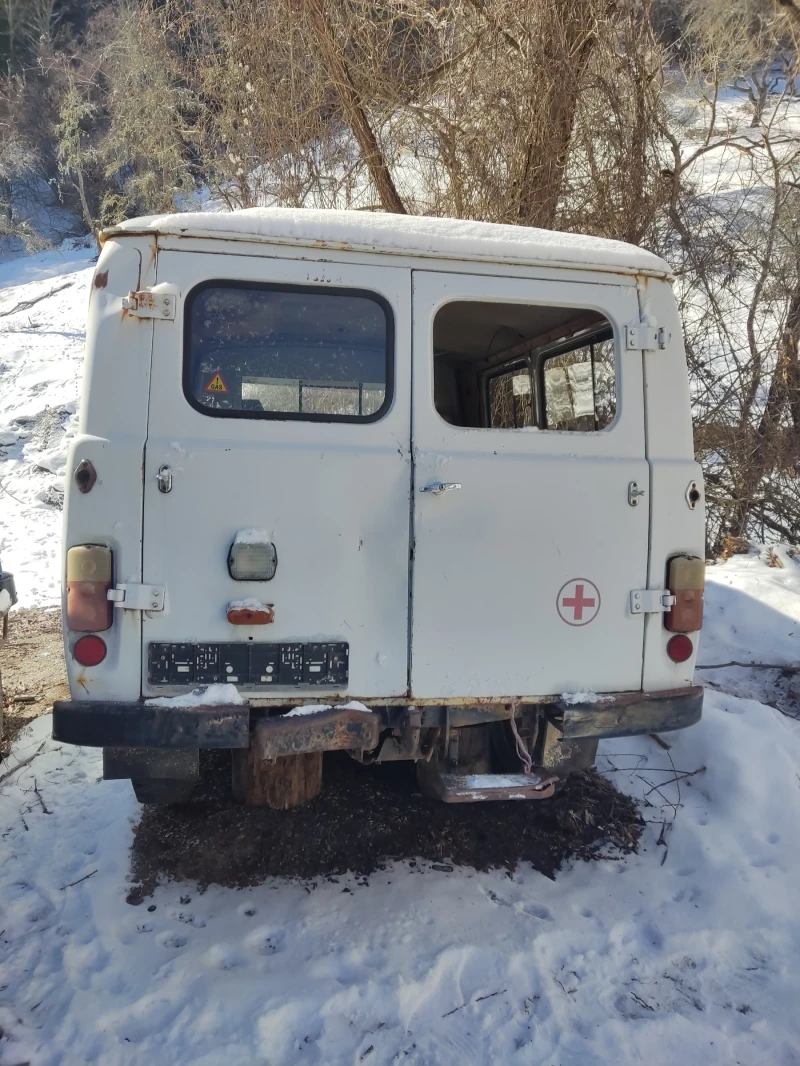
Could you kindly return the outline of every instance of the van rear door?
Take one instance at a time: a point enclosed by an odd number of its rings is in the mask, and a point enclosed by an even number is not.
[[[410,457],[410,271],[255,256],[165,250],[159,253],[158,280],[178,290],[175,321],[155,322],[145,472],[143,571],[146,581],[166,588],[166,610],[145,614],[142,668],[143,692],[167,694],[200,682],[233,681],[250,696],[327,698],[348,693],[362,697],[399,696],[407,691]]]
[[[609,278],[609,284],[589,283],[576,273],[551,271],[549,281],[419,271],[413,279],[413,376],[414,542],[411,687],[414,698],[546,696],[579,690],[604,691],[635,690],[641,686],[644,618],[630,615],[629,592],[647,587],[649,466],[646,459],[641,350],[625,350],[625,326],[639,319],[635,280]]]

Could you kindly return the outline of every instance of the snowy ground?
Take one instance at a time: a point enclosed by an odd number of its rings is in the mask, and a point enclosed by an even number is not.
[[[709,689],[702,724],[670,738],[670,752],[646,737],[605,743],[599,765],[623,789],[641,798],[647,825],[640,856],[569,866],[552,882],[527,867],[514,874],[436,871],[400,863],[368,880],[308,885],[279,881],[240,891],[169,883],[138,907],[128,905],[129,847],[140,810],[126,782],[102,782],[99,753],[60,746],[49,740],[49,718],[37,720],[17,744],[0,791],[0,1065],[65,1066],[96,1062],[109,1066],[287,1064],[448,1066],[497,1063],[590,1066],[620,1063],[786,1066],[799,1063],[800,919],[796,902],[800,871],[800,725],[767,705],[773,672],[714,670],[714,683],[747,691],[749,698]],[[782,551],[783,569],[769,568],[759,554],[735,558],[711,571],[703,662],[796,660],[796,627],[800,625],[800,565]]]
[[[0,561],[14,574],[21,606],[43,606],[58,603],[60,596],[60,538],[65,462],[69,437],[75,429],[84,345],[84,323],[94,247],[73,247],[80,242],[67,241],[58,249],[0,264]]]

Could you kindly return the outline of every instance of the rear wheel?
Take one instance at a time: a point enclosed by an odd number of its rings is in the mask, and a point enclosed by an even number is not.
[[[190,780],[168,779],[152,778],[154,779],[132,779],[131,783],[138,803],[150,805],[169,805],[186,803],[190,798],[195,782]]]

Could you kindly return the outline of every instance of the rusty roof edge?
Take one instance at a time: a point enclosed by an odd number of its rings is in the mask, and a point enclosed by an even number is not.
[[[529,257],[491,255],[478,252],[469,255],[448,253],[441,251],[397,248],[351,242],[339,242],[316,240],[300,237],[270,236],[232,231],[191,229],[178,233],[152,225],[135,228],[119,225],[102,229],[98,237],[101,247],[109,239],[121,237],[137,237],[229,241],[336,251],[386,255],[398,257],[468,262],[493,263],[514,266],[580,270],[595,273],[618,274],[630,277],[648,276],[672,282],[675,278],[673,271],[639,266],[624,267],[617,264],[583,263],[577,260],[549,258],[538,261]]]

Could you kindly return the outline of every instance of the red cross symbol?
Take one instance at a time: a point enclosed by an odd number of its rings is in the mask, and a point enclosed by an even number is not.
[[[596,616],[600,608],[600,595],[596,585],[588,579],[580,578],[567,581],[559,591],[557,598],[557,610],[563,621],[572,626],[581,626],[589,624]]]

